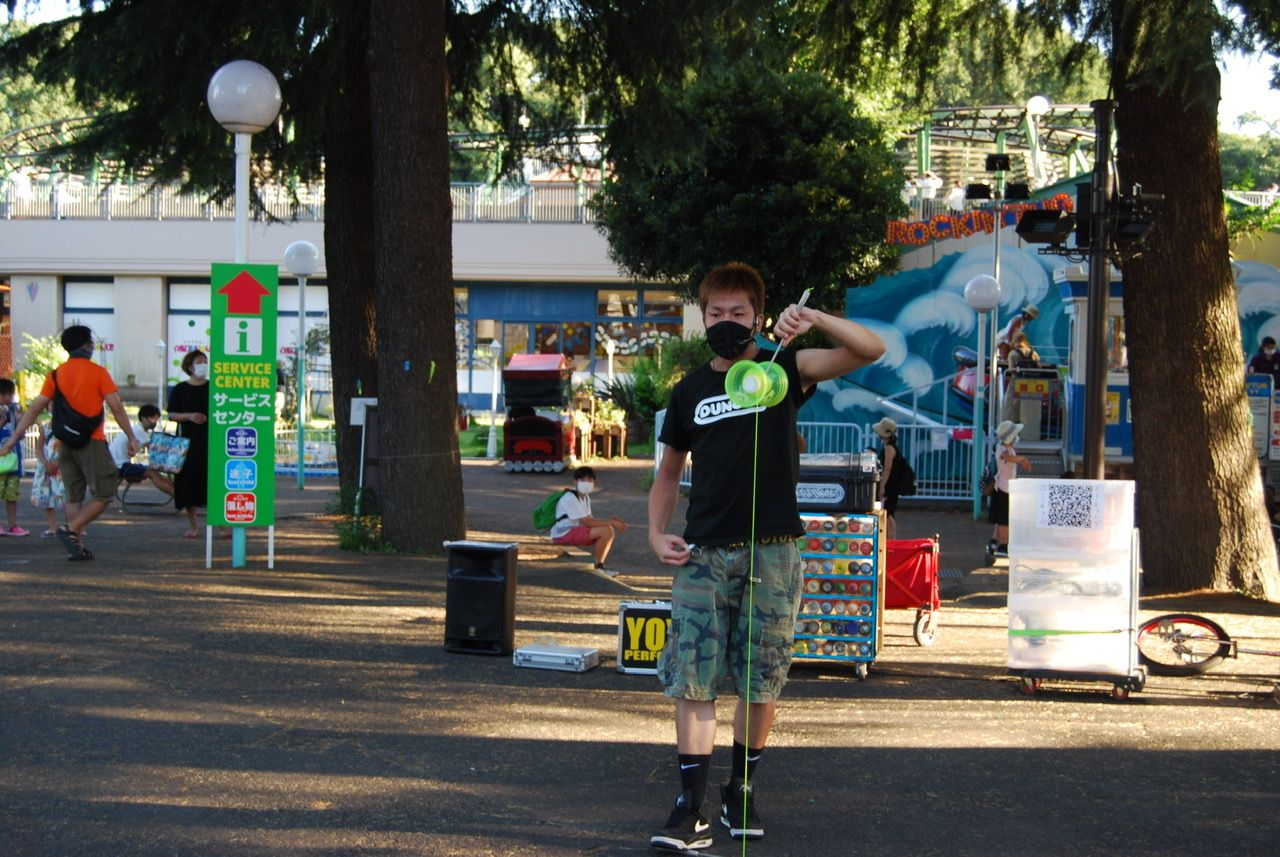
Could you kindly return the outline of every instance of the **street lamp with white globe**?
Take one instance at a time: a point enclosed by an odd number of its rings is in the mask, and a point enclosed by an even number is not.
[[[320,251],[316,245],[306,240],[299,240],[291,243],[285,250],[284,263],[287,270],[298,279],[298,328],[295,358],[297,453],[297,486],[300,490],[305,488],[305,435],[307,415],[306,390],[306,280],[320,269]]]
[[[978,484],[982,474],[985,448],[985,436],[983,426],[987,372],[985,348],[985,325],[987,313],[1000,305],[1000,286],[998,280],[990,275],[982,274],[971,278],[964,286],[964,299],[977,315],[977,364],[975,368],[975,380],[973,402],[973,451],[971,471],[971,483],[974,520],[980,519],[982,508],[982,496]]]
[[[157,408],[164,411],[164,397],[167,385],[167,345],[164,339],[160,339],[155,342],[154,346],[159,364],[159,376],[157,392]]]
[[[502,345],[498,340],[494,338],[489,345],[492,367],[490,422],[486,454],[488,459],[497,459],[497,403],[501,374]]]
[[[249,60],[237,60],[220,67],[211,78],[207,90],[207,99],[212,116],[227,130],[234,134],[235,167],[235,263],[247,263],[249,233],[248,212],[251,136],[271,125],[279,114],[282,98],[278,82],[272,73],[262,65]],[[246,535],[244,526],[234,526],[232,530],[232,568],[244,568]],[[206,526],[206,568],[212,565],[212,531]]]
[[[278,82],[270,71],[258,63],[248,60],[237,60],[222,66],[210,79],[207,92],[208,107],[215,118],[225,129],[235,134],[235,188],[236,262],[247,262],[248,236],[249,160],[252,134],[262,131],[273,123],[279,114],[282,98]]]

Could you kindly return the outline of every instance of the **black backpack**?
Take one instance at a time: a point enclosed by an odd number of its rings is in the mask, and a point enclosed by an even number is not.
[[[65,398],[58,387],[55,369],[52,374],[54,386],[54,394],[51,407],[51,429],[55,437],[70,447],[79,449],[87,446],[93,434],[103,422],[105,413],[101,410],[94,416],[87,416],[74,409]]]
[[[917,493],[916,476],[915,471],[900,451],[895,457],[894,472],[891,477],[898,487],[897,496],[912,496]]]

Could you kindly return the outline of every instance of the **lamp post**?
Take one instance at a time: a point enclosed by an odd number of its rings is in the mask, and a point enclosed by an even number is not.
[[[486,458],[493,459],[497,458],[497,449],[496,445],[497,439],[496,429],[497,415],[497,401],[499,389],[501,367],[500,363],[501,357],[501,343],[495,339],[490,342],[490,350],[493,376],[491,390],[490,425],[487,446]]]
[[[220,67],[211,78],[207,90],[207,101],[212,114],[222,127],[234,134],[235,170],[235,263],[247,263],[249,230],[248,215],[249,181],[249,159],[252,134],[263,130],[275,121],[281,106],[281,92],[274,75],[260,64],[247,60],[237,60]],[[232,566],[237,569],[245,566],[245,527],[232,527]],[[206,527],[206,566],[211,565],[212,543],[211,527]]]
[[[297,453],[297,486],[299,490],[305,489],[305,435],[307,415],[306,396],[306,308],[305,291],[308,278],[316,273],[320,265],[320,252],[314,243],[303,240],[291,242],[284,252],[284,265],[298,280],[298,313],[299,317],[295,358]]]
[[[1043,187],[1047,181],[1046,170],[1044,164],[1045,156],[1039,140],[1039,123],[1040,117],[1047,113],[1051,106],[1049,99],[1042,95],[1033,95],[1026,103],[1026,136],[1032,163],[1032,173],[1035,187]]]
[[[971,468],[971,484],[974,520],[980,519],[982,508],[982,496],[978,485],[983,469],[985,446],[985,434],[983,426],[986,370],[985,337],[986,314],[1000,304],[1000,288],[998,280],[994,277],[983,274],[971,278],[964,287],[964,299],[977,315],[977,360],[973,406],[973,452]]]
[[[614,358],[617,348],[617,342],[610,337],[606,339],[604,344],[607,356],[607,378],[609,383],[614,382]]]
[[[158,339],[154,345],[159,364],[159,372],[157,388],[157,408],[164,411],[164,396],[167,384],[167,345],[164,339]]]

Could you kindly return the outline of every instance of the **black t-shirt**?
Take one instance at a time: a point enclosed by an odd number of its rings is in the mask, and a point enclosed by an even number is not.
[[[703,546],[728,545],[751,539],[752,458],[756,447],[756,413],[759,420],[756,538],[800,534],[804,531],[797,512],[795,489],[798,478],[798,453],[796,443],[796,415],[804,399],[794,350],[784,350],[776,360],[788,376],[788,394],[781,403],[769,408],[738,408],[725,395],[725,372],[717,371],[708,363],[683,378],[672,391],[659,441],[675,449],[692,454],[692,484],[684,537],[687,542]]]

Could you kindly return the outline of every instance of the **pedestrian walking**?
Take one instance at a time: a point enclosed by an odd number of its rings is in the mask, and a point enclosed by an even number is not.
[[[72,325],[61,333],[61,344],[70,357],[48,375],[41,390],[22,417],[14,434],[0,443],[0,455],[9,452],[46,408],[53,404],[53,432],[62,442],[59,462],[67,497],[67,525],[55,531],[67,551],[71,561],[92,560],[95,554],[83,545],[83,530],[104,512],[115,495],[118,482],[117,468],[109,453],[103,426],[105,404],[128,439],[126,448],[131,456],[138,451],[133,429],[115,383],[108,371],[91,360],[94,349],[92,330],[84,325]]]

